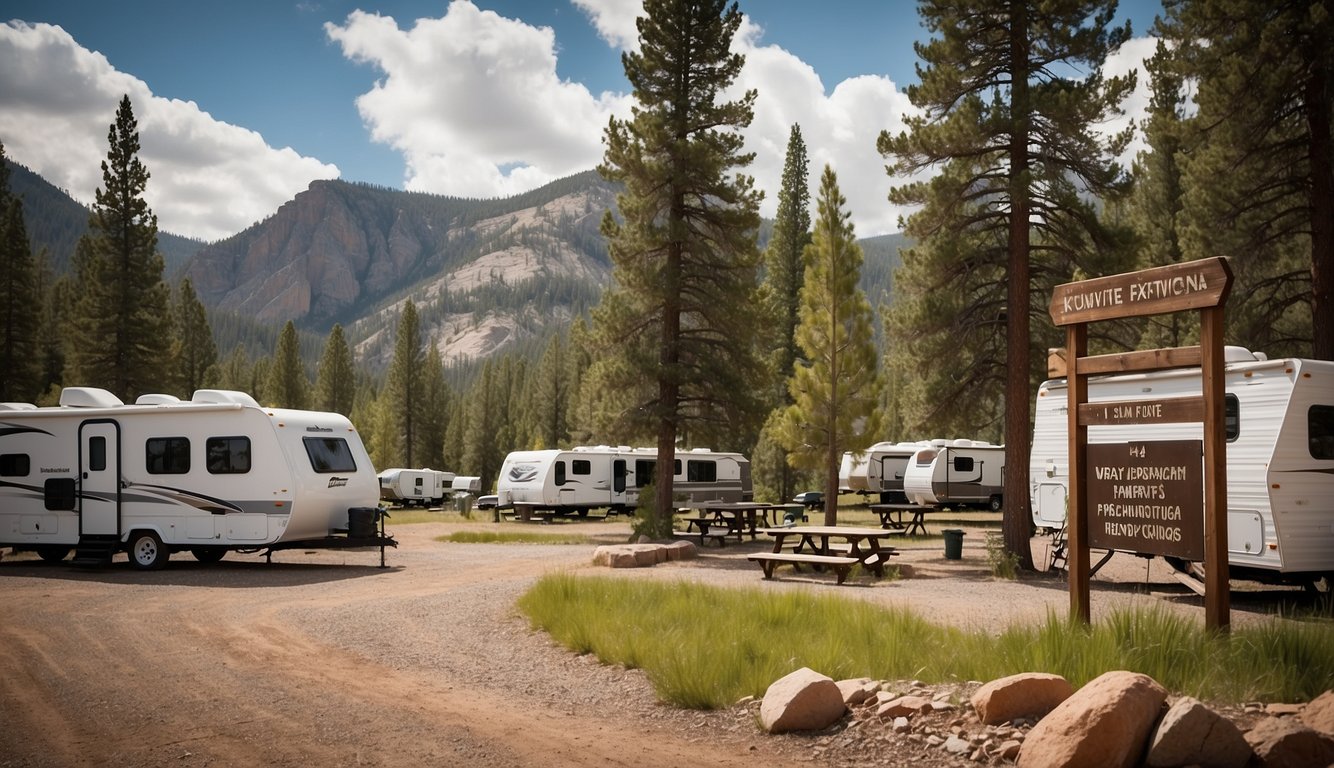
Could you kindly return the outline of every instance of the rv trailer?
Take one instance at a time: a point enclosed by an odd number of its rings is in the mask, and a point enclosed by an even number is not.
[[[844,453],[840,470],[840,490],[844,492],[878,496],[881,503],[906,503],[907,499],[904,489],[904,478],[909,460],[919,449],[930,446],[929,440],[912,442],[877,442],[861,453],[849,452]]]
[[[1334,363],[1291,358],[1273,360],[1240,347],[1224,348],[1227,507],[1227,545],[1230,567],[1239,577],[1311,583],[1334,573]],[[1069,475],[1068,446],[1068,391],[1065,378],[1044,382],[1038,389],[1030,470],[1032,521],[1037,528],[1058,529],[1065,525]],[[1153,372],[1092,377],[1088,380],[1088,402],[1154,400],[1201,395],[1201,375],[1198,367]],[[1200,423],[1090,426],[1089,443],[1204,439]],[[1172,565],[1185,570],[1186,564],[1173,561]]]
[[[1005,457],[1005,446],[966,439],[945,440],[937,439],[917,449],[908,462],[903,479],[904,492],[909,503],[933,507],[959,506],[966,507],[983,507],[998,512],[1003,507],[1003,484]]]
[[[0,403],[0,546],[34,551],[46,561],[59,561],[75,550],[77,563],[104,563],[123,550],[137,569],[161,569],[172,552],[189,551],[200,561],[214,562],[229,552],[308,548],[396,546],[393,539],[376,530],[378,490],[375,472],[356,430],[344,416],[334,413],[264,408],[244,392],[199,389],[188,402],[169,395],[142,395],[133,405],[100,388],[65,387],[58,406],[40,408],[20,403]]]
[[[379,473],[380,499],[404,506],[415,504],[425,507],[441,505],[446,497],[450,494],[455,477],[455,473],[435,470],[427,468],[420,469],[390,468]]]
[[[637,506],[641,490],[651,484],[656,473],[657,453],[656,448],[633,448],[626,446],[581,446],[566,450],[515,451],[509,454],[502,465],[497,484],[498,505],[513,508],[519,516],[526,517],[533,511],[544,510],[558,515],[569,514],[586,515],[592,508],[606,508],[612,513],[629,513]],[[690,502],[711,501],[750,501],[753,497],[749,460],[737,453],[717,452],[706,449],[676,451],[672,489]]]

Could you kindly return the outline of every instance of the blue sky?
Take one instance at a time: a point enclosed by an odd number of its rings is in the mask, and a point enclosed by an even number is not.
[[[147,196],[165,230],[207,239],[223,238],[263,218],[317,178],[336,178],[475,198],[511,194],[593,166],[600,158],[600,133],[609,115],[625,115],[631,100],[619,57],[632,40],[638,0],[450,0],[364,3],[347,0],[188,2],[177,0],[0,0],[0,79],[0,139],[9,155],[87,203],[99,182],[106,132],[120,94],[129,93],[140,121],[144,160],[153,176]],[[826,161],[835,167],[860,235],[893,231],[899,214],[884,199],[891,182],[873,145],[881,128],[896,130],[909,106],[902,88],[915,81],[913,41],[924,38],[913,3],[902,0],[755,0],[741,4],[747,69],[741,80],[762,94],[746,144],[758,157],[750,171],[766,194],[765,214],[772,214],[789,125],[800,122],[812,157],[812,183]],[[1137,35],[1143,35],[1160,5],[1144,0],[1121,4]],[[1152,47],[1142,40],[1124,58],[1134,60]]]

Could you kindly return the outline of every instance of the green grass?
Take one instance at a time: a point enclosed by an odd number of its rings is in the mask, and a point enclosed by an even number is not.
[[[596,542],[592,537],[580,534],[541,533],[524,531],[509,532],[487,531],[461,531],[437,537],[435,541],[461,543],[498,543],[502,544],[517,543],[540,544],[590,544]]]
[[[695,583],[632,582],[614,578],[559,574],[546,576],[519,599],[519,606],[532,624],[575,652],[595,654],[602,662],[645,670],[662,700],[684,708],[709,709],[727,706],[745,695],[761,695],[771,682],[804,665],[836,679],[863,676],[879,679],[918,679],[929,682],[989,680],[1024,671],[1059,673],[1078,686],[1109,670],[1127,669],[1149,674],[1170,690],[1218,702],[1310,700],[1334,683],[1334,635],[1328,622],[1297,622],[1275,618],[1257,626],[1234,629],[1230,637],[1207,634],[1199,621],[1159,609],[1117,611],[1091,628],[1072,625],[1052,614],[1038,626],[1015,626],[997,635],[930,624],[910,611],[834,596],[715,588]]]

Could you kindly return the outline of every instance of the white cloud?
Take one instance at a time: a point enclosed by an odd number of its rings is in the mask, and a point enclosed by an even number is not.
[[[1137,126],[1142,127],[1147,117],[1151,97],[1150,78],[1143,63],[1154,55],[1159,39],[1152,37],[1130,39],[1117,50],[1108,55],[1103,68],[1104,78],[1123,76],[1136,70],[1136,87],[1122,104],[1125,114],[1109,121],[1098,129],[1100,133],[1110,136],[1120,132],[1133,122]],[[1117,159],[1127,170],[1139,153],[1148,150],[1142,131],[1137,129],[1125,152]]]
[[[338,177],[338,169],[290,150],[270,148],[258,133],[213,119],[194,103],[155,97],[145,82],[116,70],[102,54],[84,49],[59,26],[12,21],[0,27],[0,137],[9,158],[26,166],[88,205],[102,182],[100,166],[108,151],[106,137],[121,96],[129,95],[138,124],[141,143],[140,159],[152,174],[144,195],[164,231],[210,240],[231,235],[265,217],[316,179]]]
[[[570,0],[573,4],[581,9],[589,16],[600,36],[614,48],[624,51],[638,50],[638,40],[637,19],[642,13],[642,0]]]
[[[602,160],[601,134],[612,114],[628,114],[630,100],[625,95],[605,93],[595,97],[581,84],[561,80],[556,73],[555,32],[478,9],[470,0],[454,0],[442,19],[418,19],[410,29],[400,29],[394,18],[354,11],[342,26],[326,23],[326,32],[352,60],[373,64],[386,75],[356,101],[373,138],[398,150],[405,157],[407,189],[473,197],[508,196],[563,176],[589,169]]]

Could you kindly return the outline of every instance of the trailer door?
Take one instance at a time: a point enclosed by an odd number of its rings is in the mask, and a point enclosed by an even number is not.
[[[119,535],[120,490],[119,475],[119,431],[117,422],[106,420],[86,421],[80,425],[80,490],[78,494],[80,514],[80,535]]]
[[[618,505],[626,503],[627,479],[627,461],[623,459],[615,459],[612,463],[612,492],[610,502],[614,505]]]

